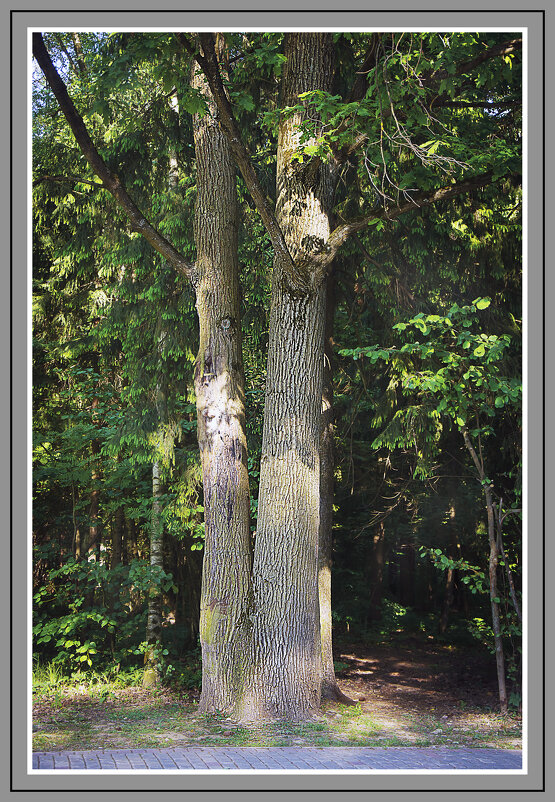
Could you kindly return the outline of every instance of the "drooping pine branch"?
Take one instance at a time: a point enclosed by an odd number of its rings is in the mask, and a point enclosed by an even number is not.
[[[119,177],[109,169],[94,145],[83,120],[73,103],[62,80],[52,62],[44,43],[41,33],[33,33],[33,54],[42,70],[53,92],[82,152],[95,174],[101,179],[103,187],[111,193],[130,220],[132,229],[141,234],[159,254],[179,272],[190,278],[194,273],[194,266],[167,240],[157,230],[146,218],[128,194]]]
[[[88,185],[98,189],[105,189],[104,184],[86,179],[80,176],[68,175],[55,175],[45,174],[33,180],[33,187],[49,181],[61,183],[70,183],[74,184],[79,183]]]

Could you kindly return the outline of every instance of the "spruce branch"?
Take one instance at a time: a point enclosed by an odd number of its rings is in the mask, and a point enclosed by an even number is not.
[[[167,240],[159,232],[146,218],[128,194],[118,175],[110,170],[94,145],[83,120],[73,103],[62,80],[52,62],[44,43],[41,33],[34,32],[33,37],[33,54],[42,70],[48,83],[52,90],[84,156],[96,175],[101,179],[102,185],[112,195],[129,218],[132,229],[144,236],[154,249],[179,272],[191,279],[194,274],[194,266]]]

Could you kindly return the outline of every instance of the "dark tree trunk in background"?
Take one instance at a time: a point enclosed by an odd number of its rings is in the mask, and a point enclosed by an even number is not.
[[[110,567],[113,568],[121,564],[122,560],[122,550],[125,527],[125,514],[123,506],[119,506],[115,511],[112,529],[112,550]]]
[[[445,590],[441,615],[439,625],[439,630],[440,634],[445,634],[447,630],[448,626],[450,612],[453,605],[455,594],[455,586],[456,570],[450,566],[445,573]],[[460,547],[455,529],[456,525],[456,511],[454,503],[452,501],[449,511],[449,520],[448,524],[450,531],[450,541],[447,553],[448,557],[453,560],[460,558]]]
[[[99,520],[100,498],[100,491],[101,471],[99,465],[100,451],[101,447],[99,438],[94,438],[91,442],[91,456],[92,460],[91,485],[89,516],[90,521],[88,538],[86,548],[86,553],[91,553],[98,550],[100,543],[100,524]],[[98,407],[98,398],[93,401],[93,408]]]
[[[405,606],[414,606],[415,598],[415,558],[414,547],[412,543],[406,543],[401,548],[401,552],[399,560],[399,575],[400,577],[399,588],[400,603]]]
[[[326,309],[324,355],[324,371],[322,399],[320,456],[320,511],[318,557],[318,583],[321,651],[322,659],[321,698],[350,703],[350,699],[342,693],[338,686],[335,674],[333,657],[331,585],[334,485],[335,459],[334,434],[333,389],[333,327],[335,303],[334,280],[332,274],[326,281]]]
[[[377,526],[372,539],[369,558],[369,568],[367,573],[369,586],[369,610],[368,614],[370,620],[377,621],[381,619],[381,608],[384,576],[385,534],[385,526],[383,521],[380,521]]]

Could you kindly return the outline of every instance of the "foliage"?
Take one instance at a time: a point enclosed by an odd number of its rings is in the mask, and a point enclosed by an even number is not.
[[[77,561],[71,556],[61,567],[48,572],[47,583],[36,592],[33,599],[36,616],[33,631],[34,640],[38,647],[44,644],[53,657],[51,662],[67,669],[83,663],[90,667],[104,666],[109,659],[115,664],[128,662],[131,655],[141,653],[137,640],[142,629],[139,622],[144,618],[146,601],[151,590],[167,591],[174,587],[172,575],[142,561],[134,560],[127,566],[119,565],[111,569],[101,563]],[[101,599],[117,598],[108,610],[104,607]]]

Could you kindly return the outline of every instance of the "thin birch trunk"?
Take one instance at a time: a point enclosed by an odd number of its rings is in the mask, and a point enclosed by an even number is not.
[[[465,426],[462,431],[465,444],[470,454],[478,472],[480,480],[483,485],[486,503],[488,526],[489,556],[489,590],[492,615],[492,624],[497,673],[500,707],[502,714],[506,714],[508,707],[506,684],[505,665],[502,636],[497,572],[498,562],[498,552],[495,522],[495,511],[491,485],[486,483],[486,476],[482,460],[478,457],[471,440],[468,430]]]

